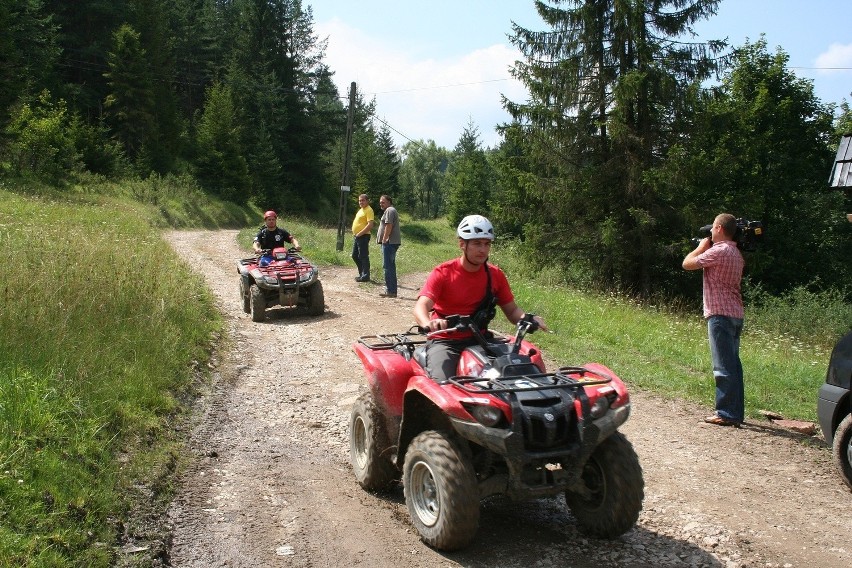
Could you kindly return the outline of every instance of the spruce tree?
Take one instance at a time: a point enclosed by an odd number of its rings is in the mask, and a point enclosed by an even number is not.
[[[693,44],[682,41],[690,34],[692,24],[715,13],[719,0],[569,0],[548,2],[536,0],[536,8],[550,30],[534,32],[513,24],[513,40],[525,56],[512,71],[528,88],[531,96],[529,102],[505,104],[520,128],[524,128],[528,155],[534,160],[535,183],[528,186],[541,205],[528,232],[541,251],[577,268],[597,282],[604,281],[646,294],[651,292],[653,270],[660,253],[656,243],[657,218],[666,207],[655,196],[646,174],[662,161],[671,143],[684,133],[676,130],[690,87],[708,76],[719,62],[713,57],[725,46],[720,42]]]

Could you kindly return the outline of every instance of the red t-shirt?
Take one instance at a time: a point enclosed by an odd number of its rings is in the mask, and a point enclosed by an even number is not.
[[[429,275],[419,295],[429,297],[434,303],[433,319],[453,315],[473,315],[485,296],[488,277],[481,266],[476,272],[469,272],[463,268],[461,257],[439,264]],[[492,292],[497,299],[497,305],[502,306],[514,301],[514,297],[505,274],[499,267],[489,264],[488,269],[490,274]]]

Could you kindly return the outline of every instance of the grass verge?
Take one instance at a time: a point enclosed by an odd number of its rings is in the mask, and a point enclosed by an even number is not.
[[[128,508],[128,489],[140,478],[160,475],[158,468],[172,469],[178,441],[172,438],[171,422],[183,409],[178,397],[192,387],[192,362],[202,363],[222,322],[202,281],[177,260],[152,225],[152,210],[127,200],[26,197],[0,190],[0,269],[3,275],[0,332],[0,560],[2,566],[111,566],[114,546]]]

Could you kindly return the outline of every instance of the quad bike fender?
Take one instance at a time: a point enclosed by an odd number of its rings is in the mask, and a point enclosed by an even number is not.
[[[591,399],[596,398],[596,393],[607,391],[608,387],[614,390],[617,396],[615,401],[610,406],[614,408],[625,405],[629,405],[630,399],[627,387],[621,379],[609,368],[599,363],[587,363],[582,366],[593,373],[597,374],[602,378],[612,378],[610,382],[602,386],[601,385],[585,387],[587,393]]]
[[[399,434],[397,463],[403,463],[408,445],[419,433],[428,430],[451,432],[455,429],[454,423],[476,423],[475,419],[469,414],[460,401],[466,394],[452,386],[442,385],[424,375],[413,375],[404,394],[402,417]]]
[[[360,343],[355,343],[353,347],[355,352],[361,361],[368,384],[377,402],[388,415],[399,416],[403,413],[403,398],[411,373],[411,367],[409,363],[402,355],[392,350],[373,350]]]
[[[582,435],[584,443],[592,441],[595,446],[615,432],[628,419],[631,409],[629,394],[626,385],[613,371],[604,365],[597,363],[587,363],[582,367],[591,372],[587,377],[591,379],[598,378],[611,378],[608,383],[584,387],[590,406],[602,396],[610,397],[614,391],[616,398],[610,402],[608,411],[602,416],[595,419],[582,420]],[[583,404],[579,396],[575,401],[575,410],[578,417],[584,417],[586,412],[583,408]]]
[[[252,283],[251,275],[247,272],[240,272],[240,279],[243,286],[243,290],[248,291]]]
[[[470,396],[456,387],[445,384],[440,384],[434,380],[422,374],[415,374],[408,383],[405,395],[407,399],[413,390],[421,394],[445,414],[462,420],[473,421],[475,420],[463,406],[461,400]]]
[[[529,356],[532,363],[536,365],[542,372],[546,372],[544,361],[540,350],[533,344],[526,340],[522,340],[519,352],[520,354]]]

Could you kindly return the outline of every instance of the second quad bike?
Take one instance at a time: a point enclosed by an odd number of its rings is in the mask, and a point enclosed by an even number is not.
[[[625,383],[604,365],[593,363],[546,372],[541,352],[524,338],[539,327],[529,313],[517,323],[514,338],[481,331],[471,316],[449,316],[448,321],[455,330],[471,332],[478,343],[462,352],[456,376],[441,382],[427,376],[424,345],[431,335],[416,326],[405,332],[361,337],[354,345],[370,387],[353,405],[350,422],[350,450],[352,466],[358,483],[367,491],[381,491],[402,480],[406,502],[413,524],[426,544],[441,550],[455,550],[470,544],[478,529],[480,500],[491,495],[505,495],[515,501],[563,494],[582,532],[597,538],[615,538],[634,527],[644,499],[644,480],[638,457],[629,441],[618,430],[630,414],[630,399]]]
[[[298,249],[281,247],[270,250],[264,250],[256,257],[242,259],[237,261],[237,271],[240,277],[239,288],[243,311],[251,314],[252,320],[259,323],[265,320],[265,309],[278,305],[288,307],[305,306],[309,315],[321,315],[324,311],[324,294],[322,285],[319,279],[319,269],[301,255]]]

